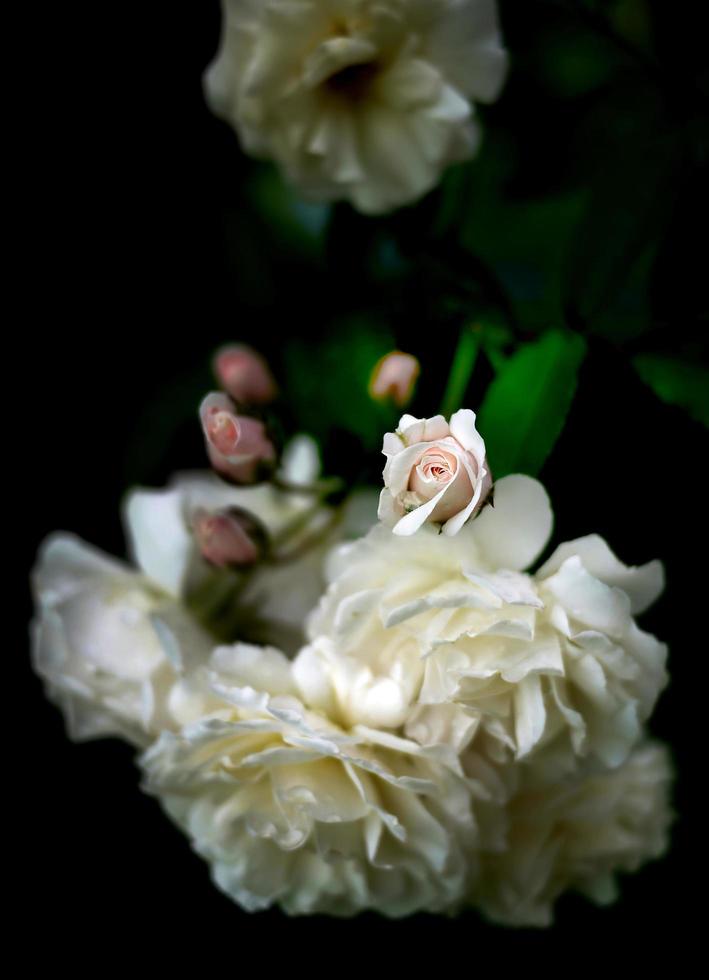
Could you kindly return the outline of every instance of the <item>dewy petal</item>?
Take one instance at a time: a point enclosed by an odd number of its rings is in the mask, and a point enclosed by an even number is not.
[[[600,536],[595,534],[562,543],[538,571],[539,576],[544,578],[559,570],[568,557],[577,555],[588,572],[608,586],[620,588],[627,594],[631,602],[631,610],[634,615],[642,613],[658,598],[664,587],[664,570],[661,562],[654,560],[640,566],[627,566],[619,560]]]
[[[546,545],[552,530],[553,516],[548,496],[542,485],[531,477],[513,473],[494,483],[494,506],[486,507],[472,525],[472,533],[487,561],[493,567],[523,570],[533,563]]]

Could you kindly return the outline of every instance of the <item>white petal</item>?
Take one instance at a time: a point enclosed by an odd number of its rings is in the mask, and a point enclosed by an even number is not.
[[[502,478],[494,484],[494,506],[486,506],[471,526],[471,533],[491,567],[523,570],[533,563],[545,546],[551,533],[553,522],[553,516],[548,496],[541,483],[527,476],[514,474]]]
[[[485,459],[485,443],[476,428],[476,415],[471,409],[462,409],[452,415],[450,422],[451,433],[463,447],[471,452],[478,463],[478,471]]]
[[[538,573],[539,577],[546,577],[557,571],[568,557],[578,555],[587,571],[609,586],[621,589],[630,597],[632,614],[640,614],[657,599],[664,587],[664,571],[661,562],[655,560],[640,566],[626,566],[617,558],[602,538],[597,535],[589,535],[569,542],[562,543],[540,569]]]
[[[134,490],[128,497],[125,508],[125,516],[132,554],[137,563],[146,575],[172,597],[179,599],[184,593],[189,575],[197,558],[193,535],[189,532],[183,513],[183,495],[179,489],[161,491]]]

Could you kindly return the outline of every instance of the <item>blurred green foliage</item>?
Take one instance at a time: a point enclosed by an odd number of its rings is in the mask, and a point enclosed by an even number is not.
[[[346,467],[354,442],[370,451],[396,419],[397,411],[373,403],[366,394],[370,371],[385,350],[397,347],[420,357],[422,373],[410,411],[421,416],[466,405],[477,408],[496,477],[514,469],[535,473],[552,451],[571,406],[585,350],[599,350],[630,364],[659,397],[707,425],[706,343],[709,309],[706,291],[709,140],[709,80],[702,33],[693,29],[692,3],[647,0],[501,0],[503,32],[511,55],[511,75],[498,103],[478,109],[485,136],[477,159],[449,169],[439,187],[416,205],[383,217],[366,217],[345,206],[307,205],[283,182],[273,167],[244,161],[245,176],[228,225],[234,267],[242,269],[240,305],[258,320],[259,309],[282,316],[286,327],[279,365],[291,415],[287,427],[312,431],[323,443],[327,466]]]
[[[496,479],[515,471],[536,475],[553,447],[561,431],[575,392],[578,371],[584,356],[586,344],[582,337],[570,332],[548,331],[536,341],[521,345],[501,367],[489,386],[478,415],[478,425],[485,438],[492,471]]]

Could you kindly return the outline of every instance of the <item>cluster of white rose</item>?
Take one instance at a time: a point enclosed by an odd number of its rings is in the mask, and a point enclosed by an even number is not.
[[[507,71],[507,56],[501,42],[495,0],[224,0],[221,47],[205,78],[206,94],[212,109],[233,124],[247,153],[274,160],[291,182],[314,200],[347,200],[364,213],[379,213],[412,202],[434,187],[446,166],[473,156],[480,140],[472,102],[490,103],[498,96]]]
[[[660,563],[626,568],[596,535],[562,544],[534,574],[528,573],[549,540],[553,515],[543,486],[526,476],[499,479],[490,505],[491,478],[473,412],[459,412],[451,420],[402,418],[398,431],[385,437],[385,483],[378,522],[362,536],[362,515],[373,512],[371,497],[354,497],[339,510],[328,509],[306,491],[316,475],[307,441],[288,454],[292,471],[279,486],[229,487],[210,474],[181,476],[166,492],[134,492],[125,511],[137,571],[110,560],[64,534],[46,543],[36,569],[35,665],[77,739],[117,734],[140,748],[145,790],[155,795],[211,866],[215,884],[247,910],[278,904],[289,913],[351,914],[370,908],[392,916],[475,907],[497,922],[548,925],[558,895],[573,888],[603,902],[612,898],[615,872],[634,869],[666,847],[670,767],[666,753],[643,729],[665,680],[665,646],[639,628],[633,618],[658,596],[664,581]],[[247,569],[204,562],[194,515],[226,508],[251,513],[273,541],[306,542],[284,561],[253,562]]]

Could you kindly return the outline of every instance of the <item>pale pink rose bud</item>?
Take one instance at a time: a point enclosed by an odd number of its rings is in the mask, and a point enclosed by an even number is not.
[[[262,422],[251,417],[237,415],[234,405],[227,395],[220,393],[211,393],[202,401],[199,412],[211,465],[223,476],[236,483],[252,482],[263,464],[271,464],[275,459],[275,451]]]
[[[439,523],[446,534],[455,535],[467,520],[480,509],[492,486],[492,480],[486,460],[485,445],[475,426],[475,414],[469,410],[460,410],[452,416],[449,424],[441,415],[428,419],[417,419],[409,414],[403,416],[395,433],[387,433],[384,438],[383,452],[387,459],[383,474],[385,486],[380,496],[379,517],[399,535],[411,535],[426,522]]]
[[[372,373],[369,388],[371,397],[377,400],[391,399],[400,408],[407,404],[413,393],[414,386],[420,372],[420,364],[415,356],[398,351],[392,351],[379,360]]]
[[[221,349],[214,358],[214,371],[221,386],[237,403],[247,405],[260,405],[269,403],[276,397],[278,389],[274,378],[266,361],[259,353],[244,345],[231,345]]]
[[[197,511],[193,517],[192,524],[194,535],[202,557],[211,564],[219,568],[248,566],[254,564],[260,558],[263,548],[263,534],[253,518],[247,512],[235,509],[220,511],[212,513],[202,510]]]

